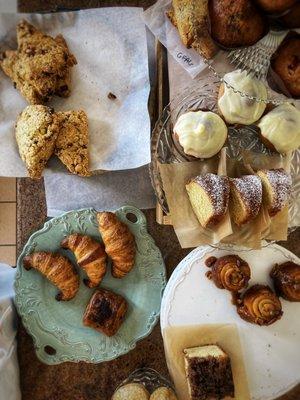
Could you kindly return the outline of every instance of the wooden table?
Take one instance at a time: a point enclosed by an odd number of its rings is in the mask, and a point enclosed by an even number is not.
[[[151,335],[138,343],[137,347],[128,354],[120,357],[116,360],[96,365],[84,363],[66,363],[55,366],[49,366],[41,363],[35,355],[32,340],[19,322],[18,339],[18,353],[20,368],[21,387],[23,400],[109,400],[116,386],[134,370],[143,366],[152,367],[164,375],[168,376],[159,324],[155,328]],[[19,254],[29,235],[42,226],[46,218],[46,211],[44,187],[42,182],[35,182],[28,178],[18,179],[17,194],[17,248]],[[19,12],[28,12],[85,8],[103,6],[117,6],[117,5],[146,7],[152,4],[155,0],[124,0],[102,1],[66,0],[62,1],[52,0],[19,0]],[[162,252],[169,277],[176,266],[190,251],[181,249],[172,227],[158,225],[155,221],[155,209],[145,211],[148,223],[148,229]],[[291,235],[287,243],[280,243],[300,257],[300,228]],[[288,394],[280,398],[280,400],[300,400],[300,386]]]

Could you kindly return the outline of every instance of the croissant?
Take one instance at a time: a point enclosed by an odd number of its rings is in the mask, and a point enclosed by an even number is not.
[[[275,322],[280,319],[283,313],[281,303],[279,299],[273,292],[269,286],[257,284],[248,289],[244,294],[242,298],[238,300],[237,311],[241,318],[251,323],[262,325],[269,325]]]
[[[61,246],[65,249],[69,249],[73,252],[80,267],[84,269],[88,277],[84,282],[88,287],[92,288],[98,286],[102,280],[106,272],[106,254],[104,248],[104,246],[93,239],[89,236],[76,233],[67,237],[61,242]]]
[[[206,276],[213,281],[218,288],[236,292],[245,288],[248,286],[248,282],[251,277],[251,272],[248,263],[236,255],[228,255],[218,258],[215,257],[211,257],[207,259],[205,263],[208,267],[212,267],[210,271],[206,273]]]
[[[273,280],[275,288],[276,293],[284,298],[289,301],[298,302],[300,301],[300,265],[299,265],[289,261],[279,265],[275,265],[271,271],[270,275]]]
[[[97,214],[97,218],[101,235],[105,246],[105,250],[112,260],[112,275],[116,278],[122,278],[131,271],[134,265],[136,252],[134,236],[123,222],[119,221],[114,213],[108,212],[101,212]]]
[[[65,257],[57,253],[45,252],[36,252],[24,257],[23,264],[26,270],[33,268],[40,272],[53,284],[61,291],[56,295],[56,300],[70,300],[74,298],[79,288],[79,277],[71,262]]]

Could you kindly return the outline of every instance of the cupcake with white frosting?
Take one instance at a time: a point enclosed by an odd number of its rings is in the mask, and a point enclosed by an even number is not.
[[[174,135],[186,154],[199,158],[210,158],[219,152],[223,146],[227,138],[227,126],[219,115],[209,111],[190,111],[180,116],[177,121],[174,127]]]
[[[218,102],[218,108],[227,123],[232,124],[236,124],[249,125],[254,123],[261,117],[265,110],[267,104],[263,101],[259,101],[253,100],[246,96],[241,96],[240,93],[235,93],[234,90],[228,87],[223,83],[220,88]],[[224,80],[235,89],[257,99],[267,100],[267,91],[265,85],[259,80],[252,76],[248,75],[246,71],[235,70],[224,75]]]
[[[268,113],[259,121],[258,125],[263,143],[269,148],[283,154],[295,150],[300,147],[300,111],[292,105],[287,102],[276,107]]]

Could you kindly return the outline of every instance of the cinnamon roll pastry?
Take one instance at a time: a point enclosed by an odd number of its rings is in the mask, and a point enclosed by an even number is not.
[[[290,261],[280,264],[276,264],[271,271],[270,275],[273,280],[276,292],[278,296],[280,296],[289,301],[296,302],[300,302],[300,265]]]
[[[206,265],[212,269],[206,273],[206,276],[213,281],[218,288],[228,290],[232,292],[237,292],[247,287],[249,281],[251,277],[251,272],[248,263],[236,255],[227,255],[219,258],[211,257],[206,260]]]
[[[274,293],[269,286],[265,285],[256,284],[248,289],[241,298],[237,300],[237,311],[241,318],[248,322],[253,323],[259,325],[270,325],[280,319],[283,313],[281,303],[278,297]]]

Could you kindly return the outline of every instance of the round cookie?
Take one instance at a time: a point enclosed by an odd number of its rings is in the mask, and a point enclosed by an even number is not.
[[[123,386],[118,389],[117,390],[113,395],[111,400],[149,400],[150,396],[149,392],[146,389],[142,384],[135,383],[131,383]]]
[[[154,391],[150,397],[150,400],[178,400],[176,395],[175,394],[172,389],[165,387],[160,387]]]

